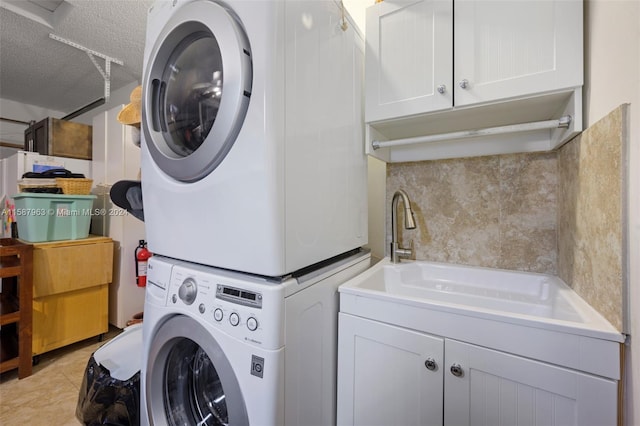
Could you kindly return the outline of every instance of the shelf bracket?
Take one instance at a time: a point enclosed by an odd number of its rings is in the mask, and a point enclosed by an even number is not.
[[[105,102],[109,102],[110,94],[111,64],[114,63],[121,66],[124,65],[123,61],[98,52],[85,47],[79,44],[50,33],[49,38],[78,49],[86,53],[103,78],[104,82],[104,96]],[[104,59],[105,63],[104,70],[96,58]]]

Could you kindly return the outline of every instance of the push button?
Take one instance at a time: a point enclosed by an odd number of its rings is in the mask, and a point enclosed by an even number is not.
[[[229,321],[232,326],[236,326],[239,324],[240,320],[240,318],[238,314],[234,312],[235,313],[231,313],[229,317]]]
[[[214,311],[214,319],[219,322],[222,320],[224,315],[222,309],[218,308],[217,307]]]
[[[258,328],[258,324],[257,320],[253,317],[249,317],[247,320],[247,327],[250,331],[254,331]]]

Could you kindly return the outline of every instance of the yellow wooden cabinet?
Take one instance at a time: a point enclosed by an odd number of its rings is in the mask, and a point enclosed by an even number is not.
[[[59,241],[33,244],[33,354],[37,355],[82,340],[108,332],[108,287],[112,280],[113,262],[113,241],[109,238],[91,236],[87,239]]]

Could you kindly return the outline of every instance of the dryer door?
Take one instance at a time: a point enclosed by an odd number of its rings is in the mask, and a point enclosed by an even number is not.
[[[154,337],[150,349],[146,378],[146,392],[147,410],[151,424],[186,425],[249,425],[248,416],[243,396],[232,368],[222,349],[208,331],[196,321],[184,316],[175,316],[163,323]]]
[[[166,174],[180,181],[191,182],[201,179],[213,171],[223,160],[231,148],[243,123],[250,98],[252,82],[252,68],[250,48],[244,29],[236,16],[220,4],[207,0],[199,0],[185,4],[176,9],[164,27],[146,62],[143,81],[143,129],[147,146],[154,161]]]

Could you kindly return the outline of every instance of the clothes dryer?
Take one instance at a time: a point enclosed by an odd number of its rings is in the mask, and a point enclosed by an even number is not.
[[[207,0],[158,1],[150,10],[144,61],[143,104],[142,184],[147,237],[150,251],[166,256],[233,270],[269,276],[282,276],[367,243],[366,160],[364,153],[362,110],[363,40],[341,5],[332,0],[239,0],[226,2]]]
[[[302,276],[281,281],[223,270],[155,256],[149,260],[148,279],[143,327],[143,357],[141,375],[141,424],[238,425],[322,425],[335,424],[336,400],[337,320],[338,305],[337,286],[369,267],[370,257],[367,252],[355,252],[314,268]]]

